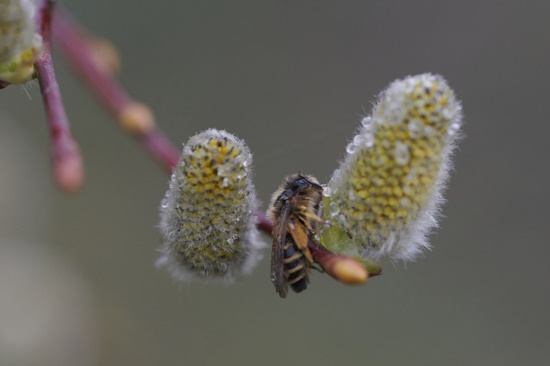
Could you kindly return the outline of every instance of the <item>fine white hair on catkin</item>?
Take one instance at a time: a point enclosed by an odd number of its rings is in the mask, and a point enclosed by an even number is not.
[[[450,159],[457,140],[462,122],[462,108],[446,81],[440,76],[427,73],[394,81],[380,94],[371,116],[365,117],[357,134],[346,148],[347,155],[328,183],[330,195],[330,219],[342,228],[352,239],[355,251],[366,259],[377,261],[384,259],[410,261],[430,247],[428,237],[431,230],[437,226],[441,206],[444,200],[443,194],[451,167]]]
[[[221,130],[210,129],[192,137],[184,146],[182,155],[177,166],[174,170],[167,193],[161,204],[160,215],[160,229],[162,237],[161,255],[157,262],[157,266],[167,268],[174,278],[183,281],[198,277],[231,280],[239,275],[249,273],[260,258],[260,251],[264,246],[256,226],[255,211],[259,205],[256,196],[252,178],[252,155],[244,142],[228,132]]]
[[[0,0],[0,23],[1,27],[0,36],[0,80],[12,84],[23,84],[31,79],[34,72],[34,63],[42,49],[42,37],[35,28],[35,18],[37,7],[34,0]]]

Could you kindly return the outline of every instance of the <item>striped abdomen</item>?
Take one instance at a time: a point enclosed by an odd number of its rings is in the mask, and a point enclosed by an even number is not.
[[[299,293],[306,289],[309,281],[308,274],[309,276],[309,264],[306,258],[304,258],[303,254],[296,246],[291,238],[288,237],[284,247],[284,274],[287,279],[288,283],[295,292]]]

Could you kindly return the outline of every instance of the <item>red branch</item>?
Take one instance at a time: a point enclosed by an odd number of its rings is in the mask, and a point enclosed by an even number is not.
[[[266,213],[258,209],[255,213],[257,221],[257,227],[261,230],[270,235],[271,235],[273,228],[273,224],[271,220],[267,217]]]
[[[43,50],[35,64],[49,123],[51,143],[51,154],[55,179],[60,188],[67,192],[74,192],[80,188],[84,180],[84,172],[83,163],[79,148],[70,131],[69,122],[64,107],[52,60],[50,34],[51,14],[54,3],[50,1],[44,0],[39,3],[39,11],[37,15],[37,21],[43,40]]]
[[[66,13],[57,10],[52,28],[52,34],[62,52],[75,71],[103,104],[117,120],[122,127],[133,133],[166,170],[171,173],[179,159],[180,152],[164,135],[154,124],[154,120],[152,114],[147,107],[135,101],[112,76],[112,72],[101,67],[95,60],[93,50],[89,47],[92,37],[72,21]],[[315,243],[310,243],[308,246],[314,258],[325,270],[331,276],[345,283],[351,284],[365,282],[368,276],[363,266],[354,259],[332,253],[325,248]],[[273,224],[263,211],[256,211],[258,229],[270,234],[273,228]]]
[[[360,262],[355,259],[333,253],[321,245],[308,240],[308,248],[316,262],[332,277],[346,284],[358,284],[363,283],[368,280],[369,275],[365,268]],[[273,228],[273,224],[263,211],[256,211],[257,227],[261,230],[271,235]]]
[[[91,49],[87,46],[91,37],[87,36],[82,28],[76,25],[65,12],[57,10],[55,14],[55,20],[52,26],[52,34],[60,50],[78,75],[116,119],[123,128],[132,132],[145,147],[161,164],[170,173],[179,159],[180,151],[165,136],[159,129],[154,126],[154,119],[151,112],[143,105],[135,101],[113,77],[112,74],[100,69],[94,59]]]

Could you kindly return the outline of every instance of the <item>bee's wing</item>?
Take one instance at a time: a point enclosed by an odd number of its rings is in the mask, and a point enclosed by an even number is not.
[[[311,264],[313,261],[311,254],[308,249],[309,231],[307,227],[302,223],[297,222],[289,225],[289,231],[295,243],[298,248],[306,257]]]
[[[282,210],[279,220],[276,221],[272,234],[273,234],[273,242],[271,260],[271,278],[278,294],[282,298],[286,297],[288,290],[288,281],[284,274],[284,247],[286,243],[287,226],[288,226],[289,207],[285,205]]]
[[[307,208],[307,200],[302,200],[296,199],[297,209],[300,213],[295,220],[289,226],[289,230],[292,237],[295,243],[300,250],[305,256],[309,263],[313,263],[313,258],[309,250],[308,246],[308,242],[311,228],[310,221],[314,220],[319,220],[317,216],[313,213],[310,213]]]

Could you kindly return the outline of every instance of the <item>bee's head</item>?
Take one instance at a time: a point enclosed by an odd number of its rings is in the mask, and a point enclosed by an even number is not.
[[[294,197],[294,191],[291,189],[287,189],[283,191],[278,198],[281,201],[285,201],[289,200],[293,195]]]
[[[322,190],[321,186],[316,178],[310,175],[306,175],[299,173],[298,174],[294,174],[288,177],[287,180],[288,184],[287,187],[293,191],[297,192],[301,190],[312,186]]]

